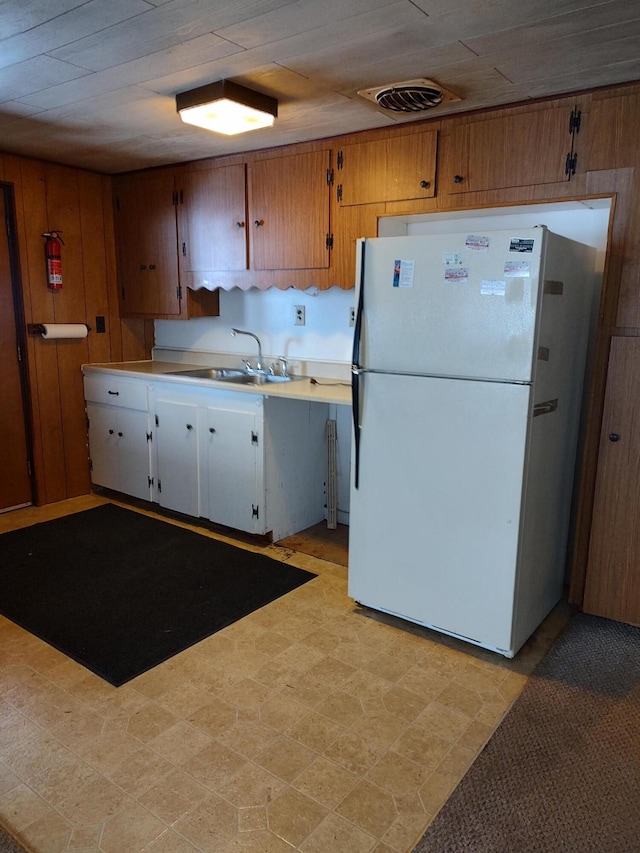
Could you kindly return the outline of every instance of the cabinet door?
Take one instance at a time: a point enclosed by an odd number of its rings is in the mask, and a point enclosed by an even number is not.
[[[176,224],[176,206],[174,202],[174,179],[171,173],[151,173],[146,175],[119,179],[116,185],[116,219],[121,310],[123,316],[138,315],[179,315],[181,310],[179,287]]]
[[[435,193],[437,131],[433,130],[393,138],[347,145],[338,153],[335,178],[338,200],[341,205],[359,205],[377,202],[398,201],[433,197]]]
[[[590,546],[583,609],[588,613],[633,624],[640,624],[640,514],[638,510],[638,484],[640,480],[640,392],[638,386],[640,371],[640,338],[614,337],[612,341],[607,381],[606,397],[601,434]]]
[[[120,491],[120,469],[118,453],[118,433],[117,410],[111,407],[87,403],[86,408],[89,425],[89,448],[91,464],[91,483],[115,490]]]
[[[89,440],[91,464],[91,482],[145,500],[150,500],[150,465],[148,439],[148,416],[146,412],[88,403],[86,408],[89,422]]]
[[[467,124],[454,123],[447,142],[448,154],[444,173],[439,176],[440,188],[449,193],[469,192],[567,181],[570,176],[566,172],[567,158],[572,152],[573,135],[570,125],[572,110],[566,106],[526,113],[514,113],[506,116],[471,122]]]
[[[264,502],[259,495],[259,462],[262,450],[257,415],[249,412],[208,408],[207,413],[209,500],[209,517],[211,521],[251,533],[264,533],[265,513]]]
[[[180,202],[178,207],[179,249],[179,259],[180,273],[205,273],[209,271],[237,271],[247,269],[247,247],[245,165],[233,165],[224,167],[184,173],[181,177]]]
[[[193,516],[199,516],[198,488],[199,484],[197,405],[193,404],[157,400],[155,406],[158,491],[158,501],[161,506]]]
[[[147,412],[123,409],[119,409],[118,414],[118,442],[120,478],[120,491],[141,499],[150,500],[150,479],[149,425]]]
[[[249,225],[251,234],[251,268],[258,270],[312,269],[327,268],[329,263],[329,187],[327,178],[330,162],[330,150],[324,150],[257,161],[250,165],[250,189]]]

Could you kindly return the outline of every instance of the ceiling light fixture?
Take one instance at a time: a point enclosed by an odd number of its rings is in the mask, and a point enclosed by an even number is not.
[[[227,80],[217,82],[176,94],[176,108],[183,122],[227,135],[233,135],[260,128],[272,126],[277,115],[278,100]]]

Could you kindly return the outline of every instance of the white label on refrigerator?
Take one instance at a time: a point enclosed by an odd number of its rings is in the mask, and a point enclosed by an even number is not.
[[[509,252],[529,253],[533,253],[534,243],[534,238],[512,238],[510,242]]]
[[[446,268],[444,272],[444,280],[448,283],[467,283],[468,281],[469,272],[467,267],[457,266]]]
[[[415,261],[413,260],[394,260],[393,287],[413,287],[414,283]]]
[[[458,265],[462,265],[463,262],[461,253],[457,252],[451,253],[444,253],[442,257],[442,261],[444,266]]]
[[[481,294],[486,295],[504,296],[506,293],[506,280],[492,280],[482,279],[481,284]]]
[[[468,235],[465,242],[465,247],[467,250],[474,251],[487,252],[490,244],[490,240],[488,236]]]
[[[504,267],[504,274],[506,278],[524,277],[528,278],[530,275],[531,265],[529,261],[514,261],[506,261]]]

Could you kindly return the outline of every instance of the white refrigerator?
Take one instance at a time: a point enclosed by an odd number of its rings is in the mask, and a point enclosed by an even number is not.
[[[348,580],[349,595],[359,603],[512,657],[562,596],[594,270],[594,249],[538,228],[369,239],[359,241],[357,303],[353,358],[353,427]]]

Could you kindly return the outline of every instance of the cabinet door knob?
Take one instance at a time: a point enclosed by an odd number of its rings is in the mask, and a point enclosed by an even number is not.
[[[255,227],[259,227],[263,225],[265,221],[261,220],[255,220],[254,223]]]
[[[612,433],[608,435],[610,442],[616,442],[620,439],[620,435],[616,433]]]
[[[192,424],[187,423],[186,426],[187,430],[192,430],[193,428]]]
[[[431,185],[429,181],[423,180],[420,183],[420,187],[424,189],[426,189],[430,187]]]
[[[237,221],[236,224],[236,228],[240,229],[245,227],[245,222],[243,221]]]
[[[142,264],[141,266],[140,264],[140,270],[144,270],[146,269],[146,265]]]
[[[151,264],[149,266],[149,270],[155,270],[156,266],[157,265]]]
[[[453,179],[456,184],[462,183],[464,179],[463,176],[459,175],[455,175]]]
[[[212,427],[209,427],[209,432],[213,434],[214,433],[216,432],[216,429]]]
[[[114,434],[114,430],[113,429],[109,429],[108,432],[111,436],[112,435]]]
[[[118,434],[119,437],[123,437],[123,433],[119,431]]]

